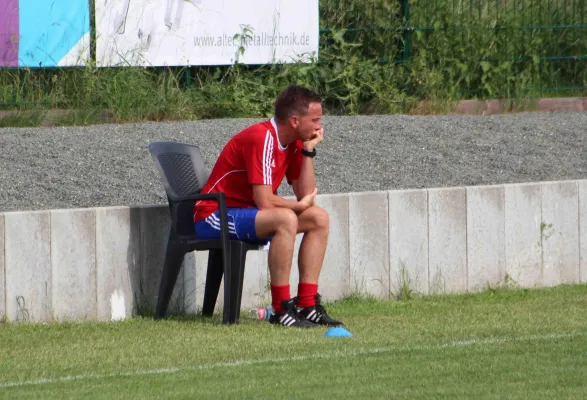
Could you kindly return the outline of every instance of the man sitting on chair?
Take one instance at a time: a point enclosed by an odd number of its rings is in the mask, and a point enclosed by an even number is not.
[[[318,292],[318,283],[327,244],[329,229],[329,217],[327,212],[314,204],[317,192],[313,162],[317,146],[323,139],[321,96],[313,91],[299,86],[290,86],[280,93],[275,102],[275,115],[269,120],[255,124],[243,130],[230,139],[220,154],[201,193],[225,192],[230,239],[244,240],[265,245],[271,241],[268,257],[271,285],[272,305],[275,311],[269,322],[285,326],[310,327],[319,325],[340,326],[344,323],[332,319],[321,304]],[[197,201],[194,208],[194,227],[197,237],[205,239],[216,239],[220,237],[220,220],[216,201]],[[297,297],[291,298],[289,281],[296,233],[304,233],[299,252],[299,281]],[[285,176],[292,187],[297,200],[288,200],[277,195],[277,190]]]

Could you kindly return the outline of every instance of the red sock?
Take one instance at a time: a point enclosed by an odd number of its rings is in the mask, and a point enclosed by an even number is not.
[[[282,301],[284,300],[288,300],[291,298],[290,291],[290,285],[283,285],[279,286],[271,284],[272,303],[272,307],[274,308],[276,314],[283,312]]]
[[[304,282],[300,282],[298,285],[298,300],[297,307],[303,308],[312,307],[316,305],[316,295],[318,291],[318,285]]]

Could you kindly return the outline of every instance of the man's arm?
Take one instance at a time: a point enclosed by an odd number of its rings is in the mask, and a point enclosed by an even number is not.
[[[315,173],[314,172],[313,158],[304,156],[300,170],[300,174],[298,179],[292,182],[292,187],[295,194],[298,200],[309,194],[313,192],[316,187]]]
[[[315,178],[313,158],[306,156],[302,156],[302,160],[299,177],[292,182],[292,187],[297,198],[300,199],[306,195],[316,190],[316,182]],[[312,152],[318,144],[322,142],[323,138],[323,128],[320,128],[311,140],[303,143],[303,148],[305,151]]]
[[[311,192],[301,198],[297,201],[289,200],[276,195],[272,191],[271,185],[253,185],[253,194],[256,205],[259,210],[263,210],[277,208],[289,208],[297,214],[301,213],[312,205],[316,194],[315,192]]]

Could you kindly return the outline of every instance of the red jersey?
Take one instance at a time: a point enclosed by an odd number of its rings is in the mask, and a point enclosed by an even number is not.
[[[271,185],[274,194],[277,190],[285,176],[289,183],[299,178],[302,161],[302,142],[299,140],[284,147],[279,142],[277,134],[277,127],[273,119],[255,124],[243,130],[230,139],[220,154],[201,193],[225,192],[227,208],[249,208],[256,207],[253,195],[252,185]],[[218,210],[218,204],[212,200],[203,200],[195,202],[194,211],[194,222],[200,221]]]

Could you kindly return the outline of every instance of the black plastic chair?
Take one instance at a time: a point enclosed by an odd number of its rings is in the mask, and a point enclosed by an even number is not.
[[[154,319],[160,319],[164,317],[185,256],[188,252],[208,250],[209,254],[202,315],[212,316],[215,306],[221,282],[224,274],[224,298],[223,323],[239,323],[246,254],[248,250],[259,250],[259,244],[237,240],[230,240],[224,193],[199,194],[206,181],[207,176],[199,147],[175,142],[153,142],[148,147],[157,168],[168,199],[171,216],[171,226]],[[196,200],[214,200],[219,203],[221,232],[221,238],[217,240],[197,239],[193,227],[193,207]]]

